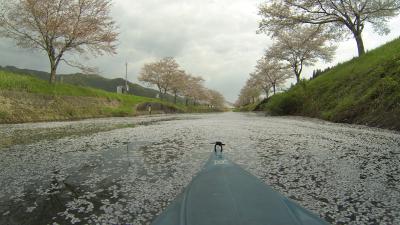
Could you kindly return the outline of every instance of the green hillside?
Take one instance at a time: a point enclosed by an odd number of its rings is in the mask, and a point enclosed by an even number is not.
[[[339,65],[322,74],[313,80],[304,81],[299,84],[292,87],[287,92],[275,95],[267,101],[263,103],[262,108],[271,114],[276,115],[300,115],[320,118],[336,122],[354,123],[400,130],[400,39],[397,39],[359,57]]]
[[[155,113],[160,112],[164,113],[183,112],[196,112],[207,111],[200,106],[191,108],[162,101],[158,99],[136,96],[113,93],[97,89],[67,84],[58,84],[52,85],[45,81],[32,76],[2,71],[0,69],[0,123],[34,122],[39,121],[66,120],[98,117],[119,116],[132,116],[140,114],[147,114],[145,105],[150,104],[154,105],[153,109]]]
[[[75,74],[61,74],[57,76],[58,80],[62,80],[62,84],[63,83],[100,89],[111,92],[116,92],[116,87],[118,86],[125,85],[125,80],[121,78],[111,79],[105,78],[99,75],[89,74],[83,74],[77,73]],[[16,67],[10,66],[0,67],[0,71],[10,72],[32,76],[46,81],[49,79],[49,73],[40,71],[25,69],[20,69]],[[129,88],[130,86],[129,94],[146,97],[153,98],[157,97],[158,91],[150,88],[146,88],[140,85],[134,83],[128,82]],[[167,96],[168,99],[172,101],[173,97],[171,96]]]
[[[60,75],[61,79],[62,79],[63,83],[73,84],[74,85],[90,87],[100,89],[111,92],[116,92],[116,87],[119,86],[125,85],[125,80],[121,78],[112,79],[108,79],[98,75],[91,75],[81,74],[77,73],[79,74]],[[128,82],[129,88],[129,94],[146,97],[154,98],[158,95],[158,91],[148,88],[146,88],[134,83]]]

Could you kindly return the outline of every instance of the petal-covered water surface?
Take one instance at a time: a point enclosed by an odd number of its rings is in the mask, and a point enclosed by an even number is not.
[[[255,114],[224,113],[220,114],[157,116],[148,117],[96,119],[81,121],[0,126],[0,135],[14,141],[3,145],[0,151],[0,224],[149,224],[184,188],[205,162],[213,148],[210,143],[220,140],[226,143],[224,151],[229,158],[283,194],[316,213],[333,224],[400,224],[400,133],[361,126],[338,124],[298,117],[267,117]],[[19,134],[23,136],[24,140],[19,140]]]

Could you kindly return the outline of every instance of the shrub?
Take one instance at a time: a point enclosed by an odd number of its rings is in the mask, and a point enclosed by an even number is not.
[[[273,115],[291,115],[295,114],[301,110],[303,102],[302,97],[301,95],[297,97],[296,93],[292,92],[287,92],[285,93],[278,94],[271,98],[270,100],[265,106],[266,111],[270,114]]]
[[[3,120],[8,117],[8,113],[3,111],[0,111],[0,120]]]

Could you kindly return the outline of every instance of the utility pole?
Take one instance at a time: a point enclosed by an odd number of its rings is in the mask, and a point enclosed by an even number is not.
[[[127,77],[128,75],[128,65],[127,60],[125,66],[126,64],[126,71],[125,84],[125,88],[127,94],[129,90],[129,89]]]

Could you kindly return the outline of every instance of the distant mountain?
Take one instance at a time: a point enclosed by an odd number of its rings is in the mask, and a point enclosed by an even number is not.
[[[105,90],[111,92],[116,92],[118,86],[125,85],[125,80],[121,78],[111,79],[105,78],[99,75],[91,74],[83,74],[78,73],[74,74],[65,74],[57,75],[57,80],[70,84],[95,88]],[[36,77],[43,80],[49,80],[50,74],[46,72],[27,69],[20,69],[16,67],[12,66],[8,66],[2,67],[0,65],[0,70],[12,72],[29,75]],[[158,91],[150,88],[147,88],[135,83],[128,82],[129,89],[129,93],[134,95],[147,97],[154,98],[158,95]],[[168,96],[168,99],[173,99],[173,96]]]
[[[75,74],[69,74],[59,75],[59,79],[64,83],[66,83],[81,86],[86,86],[104,90],[111,92],[116,92],[118,86],[125,86],[125,80],[121,78],[110,79],[102,77],[103,76],[92,74],[82,74],[79,73]],[[128,82],[129,89],[129,93],[135,95],[154,98],[158,95],[158,91],[150,88],[146,88],[138,84],[134,83]]]

